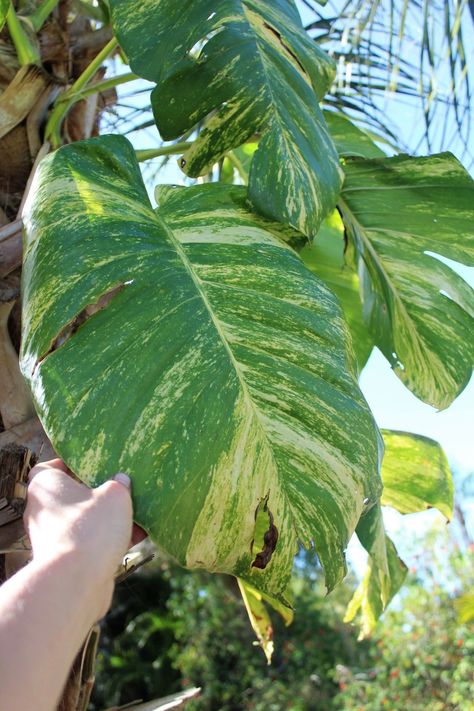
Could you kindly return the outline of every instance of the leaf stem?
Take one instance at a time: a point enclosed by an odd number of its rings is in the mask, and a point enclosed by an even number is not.
[[[26,33],[15,11],[12,3],[10,1],[10,6],[7,15],[7,24],[10,35],[16,50],[18,60],[21,66],[32,64],[39,64],[40,60],[39,51],[33,44]]]
[[[102,64],[117,46],[117,41],[114,36],[96,56],[74,83],[67,92],[67,96],[74,97],[64,100],[62,95],[56,100],[55,105],[46,125],[45,134],[45,138],[51,141],[53,148],[57,148],[61,143],[60,130],[63,120],[70,109],[78,99],[74,98],[89,82],[100,68]]]
[[[43,0],[29,17],[35,31],[38,32],[42,27],[44,23],[49,16],[57,5],[60,0]]]
[[[229,151],[226,156],[237,171],[244,184],[247,185],[249,176],[244,167],[242,163],[233,151]]]
[[[92,94],[107,90],[116,86],[139,79],[137,75],[131,72],[129,72],[118,76],[109,78],[99,82],[96,82],[78,91],[73,92],[73,87],[72,87],[57,98],[57,103],[61,103],[73,99],[74,101],[78,101]]]
[[[158,157],[182,153],[192,146],[192,142],[178,142],[168,146],[161,146],[161,148],[137,150],[135,151],[137,159],[140,162],[152,159]]]

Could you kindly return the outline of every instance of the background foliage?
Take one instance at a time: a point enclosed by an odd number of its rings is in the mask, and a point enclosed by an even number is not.
[[[439,516],[426,534],[410,541],[412,563],[404,589],[370,639],[358,642],[356,629],[340,621],[353,589],[351,578],[325,598],[321,572],[311,556],[298,556],[293,583],[297,615],[290,627],[275,619],[276,648],[272,666],[267,666],[263,653],[252,645],[254,638],[241,600],[231,578],[188,573],[162,560],[124,584],[116,592],[115,604],[105,622],[93,710],[173,691],[183,687],[200,685],[204,688],[200,699],[190,704],[197,711],[284,711],[379,711],[384,708],[396,711],[470,711],[474,688],[471,659],[474,652],[474,624],[460,622],[456,603],[474,584],[474,548],[458,544]]]

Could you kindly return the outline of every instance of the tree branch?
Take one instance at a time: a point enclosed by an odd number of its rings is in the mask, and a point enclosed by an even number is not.
[[[45,127],[45,139],[50,141],[55,149],[61,144],[60,129],[65,116],[76,101],[76,99],[72,99],[62,102],[60,96],[56,101],[52,112]],[[68,93],[73,96],[86,86],[95,75],[100,68],[102,64],[117,47],[117,40],[113,37],[107,44],[96,56],[73,84]]]
[[[5,429],[19,425],[30,419],[35,413],[30,394],[19,368],[18,356],[11,342],[8,327],[8,321],[15,299],[7,302],[0,302],[0,411]]]

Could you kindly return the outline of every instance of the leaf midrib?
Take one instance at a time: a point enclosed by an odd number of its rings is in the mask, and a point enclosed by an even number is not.
[[[255,404],[252,399],[249,388],[244,378],[238,363],[234,355],[228,342],[221,324],[213,310],[203,287],[203,283],[195,271],[191,262],[179,241],[163,219],[155,213],[153,213],[154,219],[162,224],[172,244],[176,246],[176,250],[197,291],[201,297],[202,301],[208,312],[211,320],[224,347],[228,355],[230,362],[234,369],[247,403],[254,415],[262,434],[263,439],[268,449],[271,461],[273,463],[275,475],[279,478],[279,471],[272,447],[261,416]],[[280,490],[283,494],[291,511],[291,506],[284,487],[280,485]]]
[[[372,258],[378,265],[388,285],[390,290],[410,325],[416,339],[424,353],[426,350],[425,343],[419,334],[414,321],[407,309],[403,301],[385,268],[384,263],[372,245],[366,233],[366,230],[341,195],[338,200],[338,205],[340,205],[342,211],[349,215],[350,219],[358,230],[364,245]],[[430,359],[432,353],[427,352]]]

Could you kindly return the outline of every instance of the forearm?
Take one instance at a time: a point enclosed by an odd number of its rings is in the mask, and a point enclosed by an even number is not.
[[[32,562],[20,571],[0,588],[0,711],[24,711],[29,708],[38,711],[53,711],[56,707],[73,661],[90,628],[104,611],[104,602],[110,599],[113,583],[93,584],[84,564],[76,554],[68,553],[52,561],[38,563]]]

